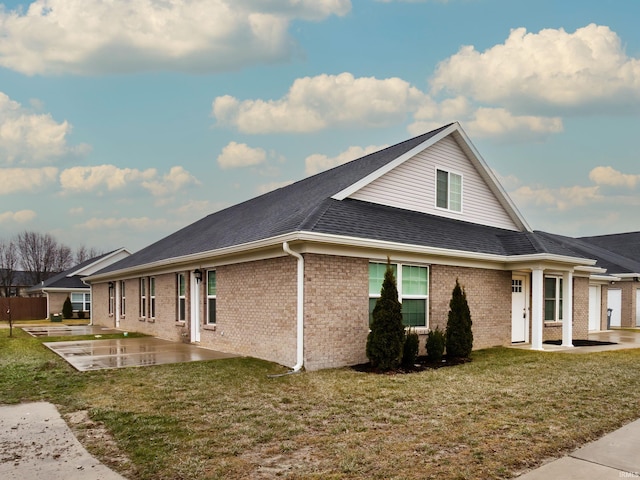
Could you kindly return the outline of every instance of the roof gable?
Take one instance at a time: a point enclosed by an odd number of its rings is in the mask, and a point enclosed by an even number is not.
[[[446,127],[387,164],[338,193],[333,198],[340,200],[350,198],[452,218],[464,221],[513,230],[531,230],[492,172],[466,136],[457,122]],[[462,178],[462,198],[463,208],[460,213],[436,207],[436,169],[459,174]]]

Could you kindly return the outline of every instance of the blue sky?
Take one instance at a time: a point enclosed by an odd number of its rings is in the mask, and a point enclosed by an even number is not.
[[[108,250],[124,246],[133,252],[214,211],[445,124],[458,120],[533,228],[573,236],[640,231],[640,156],[635,142],[640,129],[640,1],[396,0],[39,0],[32,3],[4,1],[0,15],[0,240],[28,229],[51,234],[72,247],[83,245]]]

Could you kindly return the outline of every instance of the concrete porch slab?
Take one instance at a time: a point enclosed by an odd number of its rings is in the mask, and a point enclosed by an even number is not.
[[[80,371],[87,371],[138,366],[146,366],[163,364],[213,360],[238,357],[236,355],[215,351],[189,344],[178,343],[151,337],[136,338],[51,342],[42,343],[49,349],[67,361],[75,368]]]

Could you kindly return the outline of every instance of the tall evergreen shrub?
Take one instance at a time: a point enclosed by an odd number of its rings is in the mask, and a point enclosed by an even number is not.
[[[472,323],[471,316],[465,292],[456,278],[456,284],[453,290],[450,302],[450,307],[446,331],[446,349],[448,357],[463,358],[468,358],[472,350],[473,342]]]
[[[69,297],[68,296],[63,304],[62,312],[63,316],[64,319],[68,319],[72,318],[73,314],[73,307],[71,301]]]
[[[371,330],[367,338],[366,353],[373,367],[385,371],[397,368],[401,364],[405,334],[400,303],[398,299],[398,294],[396,281],[390,261],[388,261],[380,297],[376,302],[372,315]]]

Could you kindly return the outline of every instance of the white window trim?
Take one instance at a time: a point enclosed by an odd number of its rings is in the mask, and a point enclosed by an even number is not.
[[[147,298],[147,277],[141,277],[139,283],[140,291],[139,289],[140,297],[140,319],[145,319],[147,315],[147,304],[146,306]]]
[[[80,311],[89,312],[90,310],[91,302],[90,297],[90,293],[80,292],[71,292],[70,299],[72,303],[78,303],[82,304],[82,308],[80,309],[75,309],[72,311],[76,312]],[[75,296],[80,295],[82,296],[82,300],[78,302],[79,301],[73,301],[74,294]],[[89,300],[87,300],[87,296],[89,296]],[[89,308],[86,308],[88,304]]]
[[[206,278],[207,282],[206,286],[207,290],[207,313],[206,320],[205,324],[211,326],[217,325],[217,272],[216,275],[216,294],[212,295],[209,294],[209,272],[216,272],[216,269],[210,269],[206,271]],[[209,300],[214,298],[216,301],[216,322],[212,323],[209,322],[210,317],[210,313]]]
[[[430,279],[430,266],[428,265],[412,263],[401,263],[400,262],[390,264],[396,266],[396,283],[398,294],[398,299],[401,304],[403,299],[410,300],[416,299],[417,300],[425,300],[425,325],[423,326],[406,327],[408,328],[412,328],[419,332],[423,329],[428,332],[429,326],[429,301]],[[402,266],[413,266],[427,269],[427,295],[403,295],[402,290]],[[379,290],[377,294],[369,293],[369,299],[376,299],[381,297]],[[369,263],[374,263],[386,265],[386,262],[382,262],[377,260],[369,260]]]
[[[121,279],[120,284],[120,314],[121,318],[124,318],[126,314],[126,281]]]
[[[148,293],[149,297],[148,314],[150,319],[155,319],[156,309],[155,301],[156,299],[155,290],[156,284],[155,286],[156,281],[155,277],[149,277],[149,291]]]
[[[181,324],[186,322],[187,307],[186,296],[186,277],[184,273],[178,273],[176,276],[177,281],[176,290],[177,305],[176,316],[176,321]],[[184,314],[185,318],[180,318],[181,309],[180,306],[181,300],[184,301],[185,308],[184,309]],[[181,295],[180,291],[180,287],[181,283],[180,281],[181,277],[185,286],[185,292]]]
[[[449,212],[457,214],[462,214],[464,211],[464,200],[463,202],[464,194],[464,175],[457,171],[446,168],[436,166],[434,173],[434,206],[437,210]],[[451,173],[460,177],[460,210],[455,210],[450,208],[451,202],[451,183],[450,179]],[[447,207],[438,207],[438,170],[447,173]]]
[[[562,324],[563,320],[560,318],[563,312],[562,309],[561,300],[564,301],[562,297],[562,285],[563,277],[556,275],[544,275],[543,283],[543,296],[544,314],[546,317],[546,303],[547,299],[546,294],[546,285],[544,285],[547,278],[551,278],[555,279],[555,304],[554,319],[550,320],[544,319],[544,324]]]

